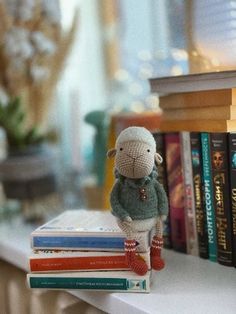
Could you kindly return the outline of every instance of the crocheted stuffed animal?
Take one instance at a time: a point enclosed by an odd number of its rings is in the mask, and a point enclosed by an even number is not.
[[[157,164],[162,163],[162,157],[156,153],[156,143],[151,133],[146,129],[142,127],[129,127],[121,132],[116,141],[115,148],[108,151],[107,156],[110,158],[115,156],[115,166],[116,180],[110,195],[110,201],[112,209],[112,214],[116,216],[118,225],[126,233],[126,239],[124,244],[127,261],[130,268],[136,273],[143,276],[148,270],[147,264],[136,252],[136,242],[139,233],[155,228],[155,234],[152,239],[150,255],[152,269],[159,270],[164,267],[164,262],[161,256],[161,249],[163,245],[163,223],[168,213],[168,203],[166,194],[162,186],[157,180],[157,174],[155,164],[155,160]]]

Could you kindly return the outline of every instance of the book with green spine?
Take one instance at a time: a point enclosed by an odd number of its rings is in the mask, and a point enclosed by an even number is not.
[[[209,255],[209,259],[214,262],[217,261],[217,243],[216,232],[215,209],[214,202],[213,185],[212,178],[211,161],[210,148],[209,133],[204,132],[201,133],[202,155],[202,169],[204,188],[205,204],[205,208],[207,224],[208,243]]]
[[[131,292],[140,293],[150,293],[150,276],[151,272],[149,271],[146,275],[142,276],[137,275],[133,272],[129,271],[117,271],[113,272],[107,271],[99,271],[97,272],[83,272],[61,273],[43,273],[39,274],[37,273],[28,274],[27,277],[28,284],[30,288],[49,289],[53,289],[57,290],[64,289],[88,290],[99,291]]]

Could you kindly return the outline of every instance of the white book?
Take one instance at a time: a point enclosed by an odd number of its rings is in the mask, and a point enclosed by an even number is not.
[[[196,218],[195,207],[194,188],[193,180],[192,163],[191,145],[190,140],[190,132],[180,132],[181,144],[181,155],[183,168],[184,188],[184,201],[185,217],[186,235],[187,253],[195,256],[199,256],[198,235],[197,236]]]
[[[115,217],[108,211],[100,211],[80,209],[78,210],[68,210],[45,224],[39,227],[31,233],[31,248],[40,250],[44,249],[65,250],[114,251],[124,251],[124,241],[126,236],[118,226]],[[148,232],[140,232],[135,239],[137,243],[137,250],[140,252],[147,252],[149,249],[150,237],[150,233]]]
[[[152,92],[161,95],[178,93],[189,92],[204,90],[209,90],[231,88],[236,88],[236,71],[223,71],[221,72],[216,72],[186,75],[165,77],[159,78],[154,78],[150,79],[151,89]]]

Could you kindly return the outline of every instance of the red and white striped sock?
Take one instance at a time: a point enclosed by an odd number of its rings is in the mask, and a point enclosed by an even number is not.
[[[159,237],[156,235],[155,235],[152,240],[151,249],[150,256],[151,254],[151,265],[154,270],[160,270],[164,268],[165,267],[165,263],[163,259],[161,257],[161,250],[163,246],[163,238]]]
[[[141,258],[139,254],[136,254],[136,240],[125,240],[124,247],[125,245],[125,253],[128,265],[136,274],[140,275],[144,275],[147,273],[148,269],[148,267],[145,261]]]

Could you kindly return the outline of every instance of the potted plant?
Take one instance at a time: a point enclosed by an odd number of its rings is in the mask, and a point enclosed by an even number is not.
[[[35,200],[52,193],[56,191],[56,186],[55,155],[46,147],[46,135],[42,135],[36,126],[27,128],[27,119],[19,98],[15,98],[4,105],[0,102],[0,125],[5,131],[7,142],[7,158],[0,163],[0,177],[5,195],[9,199],[14,199],[22,201],[28,201]],[[31,211],[30,219],[36,219],[33,216],[33,212]]]
[[[55,189],[55,174],[53,167],[55,160],[51,152],[45,148],[45,134],[48,129],[47,120],[57,83],[72,44],[77,27],[77,11],[74,17],[71,27],[66,33],[61,26],[60,0],[50,1],[26,1],[17,0],[13,1],[0,1],[0,121],[0,125],[5,131],[7,139],[8,151],[7,158],[0,164],[0,178],[3,184],[6,197],[22,200],[31,200],[47,194]]]

